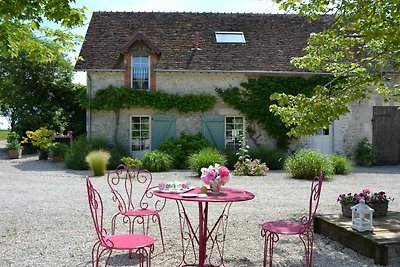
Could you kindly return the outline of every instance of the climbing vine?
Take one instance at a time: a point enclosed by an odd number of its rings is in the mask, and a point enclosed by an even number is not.
[[[174,109],[182,113],[197,112],[204,112],[210,110],[215,106],[216,100],[215,96],[208,94],[190,94],[180,95],[159,91],[151,92],[124,87],[109,86],[98,91],[93,99],[89,100],[85,92],[82,93],[79,97],[80,105],[85,108],[89,108],[95,110],[119,110],[124,108],[141,107],[153,108],[162,111],[168,111]]]
[[[244,88],[232,87],[224,90],[219,88],[216,89],[217,93],[224,100],[222,101],[238,110],[247,117],[247,119],[255,121],[260,125],[262,129],[266,131],[270,137],[277,140],[277,146],[286,150],[292,138],[286,134],[291,130],[285,126],[279,118],[269,111],[269,106],[277,102],[270,99],[271,95],[275,93],[284,93],[293,95],[302,94],[309,96],[313,95],[315,86],[327,83],[331,77],[323,76],[314,76],[308,79],[300,77],[263,77],[256,79],[252,79],[245,83],[240,84]]]

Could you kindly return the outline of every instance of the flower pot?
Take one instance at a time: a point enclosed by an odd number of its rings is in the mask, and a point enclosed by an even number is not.
[[[373,209],[374,209],[373,216],[373,217],[386,216],[387,214],[388,207],[388,203],[384,203],[382,204],[369,204],[367,205]],[[352,216],[352,212],[351,207],[355,206],[353,205],[341,205],[342,211],[342,215],[345,217],[351,218]]]
[[[39,160],[47,160],[49,155],[49,151],[47,150],[39,150],[38,153]]]
[[[351,207],[355,206],[353,205],[341,205],[342,211],[342,215],[345,217],[351,218],[352,216],[352,212]]]
[[[22,148],[18,149],[8,150],[8,155],[10,159],[18,159],[22,157]]]
[[[373,209],[374,209],[373,215],[374,217],[385,216],[387,215],[388,205],[388,203],[385,203],[381,204],[367,204]]]

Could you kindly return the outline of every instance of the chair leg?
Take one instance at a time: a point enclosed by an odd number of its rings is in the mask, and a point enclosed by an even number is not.
[[[163,249],[163,252],[165,252],[165,246],[163,234],[162,228],[161,221],[159,214],[154,215],[156,216],[158,223],[160,235]]]
[[[279,237],[278,234],[262,229],[261,232],[261,236],[264,237],[264,252],[263,267],[266,267],[267,265],[267,260],[268,258],[269,266],[270,267],[272,267],[273,257],[273,253],[274,243],[278,242],[279,241]]]
[[[305,249],[305,253],[306,267],[312,267],[313,263],[312,264],[313,258],[313,241],[314,237],[313,232],[311,229],[308,229],[307,231],[302,234],[300,234],[300,237],[303,243]]]

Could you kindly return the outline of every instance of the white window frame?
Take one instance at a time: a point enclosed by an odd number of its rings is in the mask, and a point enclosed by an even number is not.
[[[241,44],[245,44],[246,42],[245,37],[243,32],[234,32],[220,31],[216,31],[215,34],[217,43],[228,43]]]
[[[130,147],[130,151],[133,156],[140,158],[142,158],[145,152],[151,150],[151,116],[149,115],[131,115],[130,124],[130,143],[129,141]],[[140,124],[139,135],[139,139],[138,137],[139,143],[139,149],[136,150],[132,147],[134,146],[134,142],[137,138],[133,139],[133,134],[135,130],[133,128],[134,118],[136,118],[139,117],[140,119],[139,126]],[[143,132],[142,127],[142,118],[148,118],[148,138],[143,138],[142,133]],[[148,146],[146,149],[146,141],[148,141]],[[141,147],[144,146],[144,148]]]
[[[140,88],[138,89],[149,91],[150,89],[150,81],[151,83],[150,76],[150,57],[147,55],[140,56],[136,56],[132,55],[131,58],[131,88],[133,88],[134,80],[134,66],[133,62],[134,58],[140,58],[144,57],[147,58],[148,63],[147,66],[147,78],[148,84],[147,88]],[[137,89],[136,87],[135,89]]]
[[[235,115],[231,116],[225,116],[224,126],[224,130],[225,148],[232,147],[236,150],[237,149],[238,149],[240,145],[240,141],[242,140],[242,136],[245,125],[244,124],[245,120],[245,116],[238,116]],[[229,118],[233,118],[233,128],[232,130],[228,130],[227,127],[227,119]],[[235,126],[240,124],[236,123],[236,119],[239,119],[237,118],[241,118],[242,130]],[[227,135],[228,131],[232,131],[232,133],[231,137]]]

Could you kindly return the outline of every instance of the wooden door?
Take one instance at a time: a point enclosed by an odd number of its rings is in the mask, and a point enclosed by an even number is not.
[[[400,164],[400,112],[399,107],[387,106],[374,106],[373,109],[373,144],[376,150],[377,158],[377,164],[382,165],[391,165]]]

